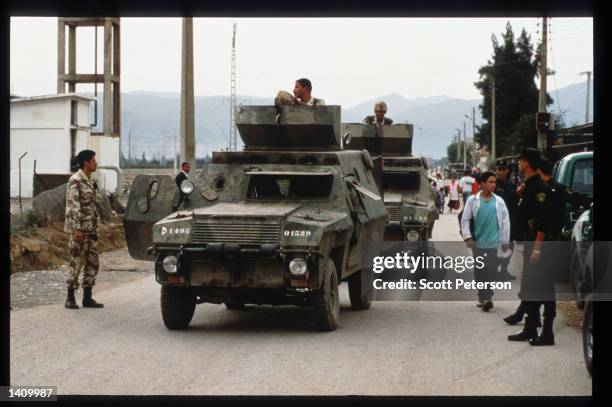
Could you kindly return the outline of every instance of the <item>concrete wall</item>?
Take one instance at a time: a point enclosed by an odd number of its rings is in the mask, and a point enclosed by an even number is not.
[[[70,172],[69,164],[70,144],[69,132],[66,127],[70,112],[66,110],[66,100],[60,99],[37,102],[11,104],[10,117],[10,154],[11,174],[10,197],[19,196],[19,180],[18,159],[24,152],[28,153],[22,160],[21,184],[23,197],[32,197],[34,160],[36,160],[36,171],[40,173],[62,174]]]
[[[98,163],[98,166],[114,166],[119,167],[119,145],[120,139],[116,138],[101,136],[90,136],[90,148],[96,152],[96,159]],[[93,175],[98,181],[100,188],[113,193],[117,187],[117,177],[115,172],[111,170],[104,170],[100,169]]]

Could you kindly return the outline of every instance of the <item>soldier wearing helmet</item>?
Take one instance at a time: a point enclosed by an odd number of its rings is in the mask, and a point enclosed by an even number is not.
[[[377,126],[384,125],[391,125],[393,122],[393,120],[385,116],[387,109],[387,104],[383,101],[379,101],[374,104],[374,111],[375,115],[366,116],[363,121],[363,124],[373,124]]]

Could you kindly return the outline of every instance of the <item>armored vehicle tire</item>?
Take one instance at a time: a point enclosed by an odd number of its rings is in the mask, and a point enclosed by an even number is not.
[[[167,328],[173,330],[177,330],[186,329],[189,325],[194,313],[196,304],[196,298],[190,288],[179,287],[166,285],[162,285],[161,290],[161,310],[164,323]]]
[[[229,301],[225,303],[226,308],[229,310],[240,310],[245,308],[245,303],[241,302],[231,301]]]
[[[372,295],[371,282],[372,270],[370,269],[366,270],[362,269],[349,277],[348,283],[349,295],[351,306],[354,310],[365,310],[371,308]]]
[[[310,299],[310,304],[313,309],[313,313],[315,328],[321,331],[332,331],[337,328],[339,316],[339,291],[338,282],[335,265],[332,260],[328,259],[325,264],[323,279],[321,287],[319,290],[313,292]]]

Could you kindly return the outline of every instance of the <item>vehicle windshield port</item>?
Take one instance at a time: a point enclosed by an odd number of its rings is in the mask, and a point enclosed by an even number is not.
[[[329,174],[293,174],[289,175],[281,174],[254,174],[250,176],[247,195],[249,199],[262,200],[272,200],[276,199],[291,200],[295,200],[314,199],[319,200],[329,198],[333,182],[333,175]]]

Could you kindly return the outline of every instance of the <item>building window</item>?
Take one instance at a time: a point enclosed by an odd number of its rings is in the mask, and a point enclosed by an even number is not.
[[[77,101],[73,100],[71,102],[71,125],[77,126],[75,125],[79,124],[77,122]]]
[[[71,153],[71,157],[75,157],[76,155],[76,140],[77,130],[75,129],[70,129],[70,143]]]

